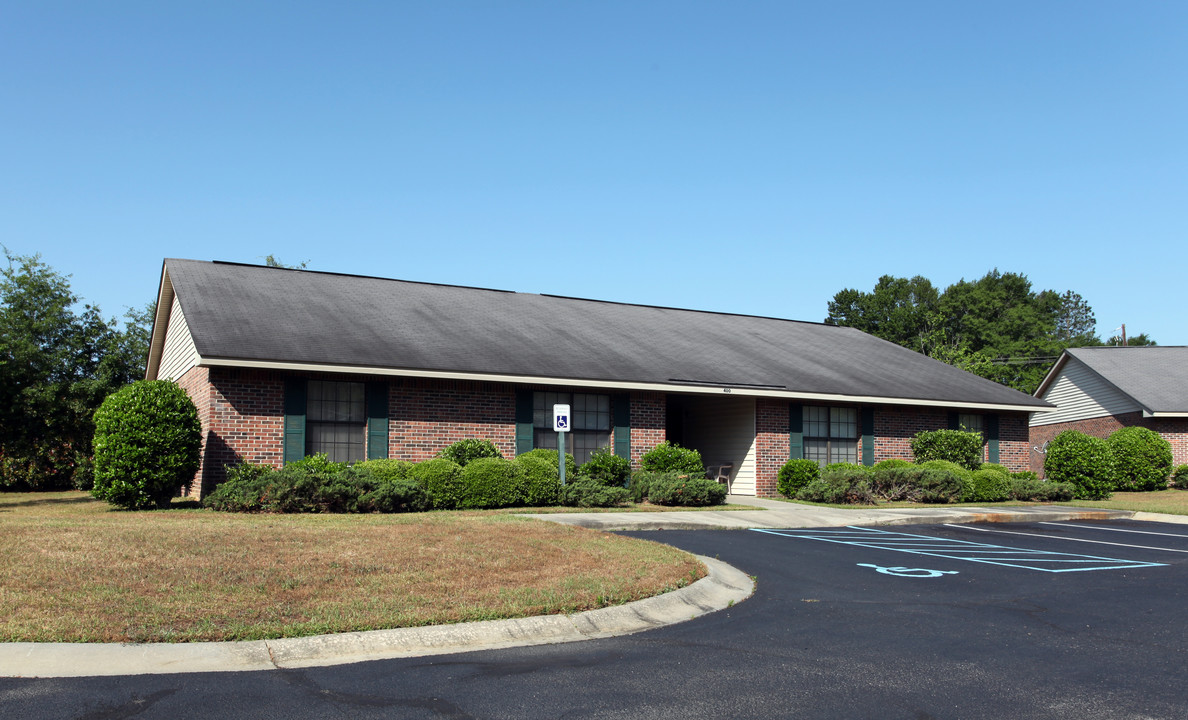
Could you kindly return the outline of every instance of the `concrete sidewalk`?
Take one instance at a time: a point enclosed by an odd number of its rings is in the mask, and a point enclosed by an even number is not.
[[[727,498],[727,503],[757,506],[759,510],[725,511],[524,514],[528,517],[607,531],[682,529],[814,528],[821,527],[947,523],[1026,522],[1077,520],[1138,519],[1168,522],[1188,522],[1188,516],[1161,515],[1128,511],[1070,507],[1053,505],[1004,507],[944,507],[887,509],[867,508],[844,509],[812,506],[747,496],[732,495]]]

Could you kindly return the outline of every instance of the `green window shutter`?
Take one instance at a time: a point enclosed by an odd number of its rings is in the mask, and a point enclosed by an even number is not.
[[[283,463],[288,463],[305,457],[305,439],[307,384],[306,379],[287,379],[285,383],[284,396],[284,420]]]
[[[804,459],[803,438],[803,406],[798,403],[789,403],[789,429],[790,459]]]
[[[388,410],[389,392],[388,382],[369,382],[366,386],[367,446],[367,459],[384,459],[388,458],[389,430],[389,414]]]
[[[988,445],[988,462],[993,463],[999,463],[999,416],[995,414],[985,416],[985,426]]]
[[[950,412],[948,415],[948,429],[956,430],[960,428],[959,413],[955,412]]]
[[[873,408],[864,408],[860,410],[861,436],[861,456],[863,465],[870,466],[874,464],[874,413]]]
[[[616,456],[631,460],[630,399],[629,394],[624,393],[612,396],[614,447],[613,451]]]
[[[515,403],[515,420],[516,428],[515,432],[516,450],[517,455],[532,451],[534,442],[533,423],[534,415],[533,391],[528,389],[517,389]]]

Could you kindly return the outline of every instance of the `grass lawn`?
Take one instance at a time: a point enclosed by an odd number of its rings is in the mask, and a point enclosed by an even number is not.
[[[1139,492],[1114,492],[1111,499],[1094,501],[1084,500],[1056,503],[1063,505],[1139,511],[1184,515],[1188,515],[1188,490],[1168,489],[1159,491]]]
[[[52,493],[0,493],[0,641],[133,642],[261,639],[582,611],[646,597],[686,585],[704,575],[704,569],[691,555],[657,543],[519,517],[507,512],[440,512],[400,515],[244,515],[190,508],[140,512],[118,511],[80,491]]]

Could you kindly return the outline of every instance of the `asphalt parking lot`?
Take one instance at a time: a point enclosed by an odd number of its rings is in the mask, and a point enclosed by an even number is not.
[[[1113,522],[933,525],[808,530],[668,531],[629,533],[724,560],[758,579],[752,599],[693,621],[614,639],[297,670],[44,680],[0,679],[0,712],[7,717],[35,718],[340,717],[353,718],[721,718],[1187,718],[1188,692],[1183,680],[1188,648],[1184,610],[1188,585],[1188,527],[1114,520]]]

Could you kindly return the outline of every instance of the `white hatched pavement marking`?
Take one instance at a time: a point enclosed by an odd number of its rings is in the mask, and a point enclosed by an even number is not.
[[[1027,569],[1053,573],[1161,566],[1165,564],[1023,548],[1012,548],[968,541],[888,531],[871,528],[850,527],[843,530],[790,530],[752,529],[758,532],[793,538],[817,540],[860,547]],[[1042,567],[1047,563],[1059,563],[1074,566],[1064,568]],[[949,527],[964,528],[965,526],[949,525]],[[1076,566],[1091,564],[1097,567]],[[989,558],[985,554],[1001,556]]]

